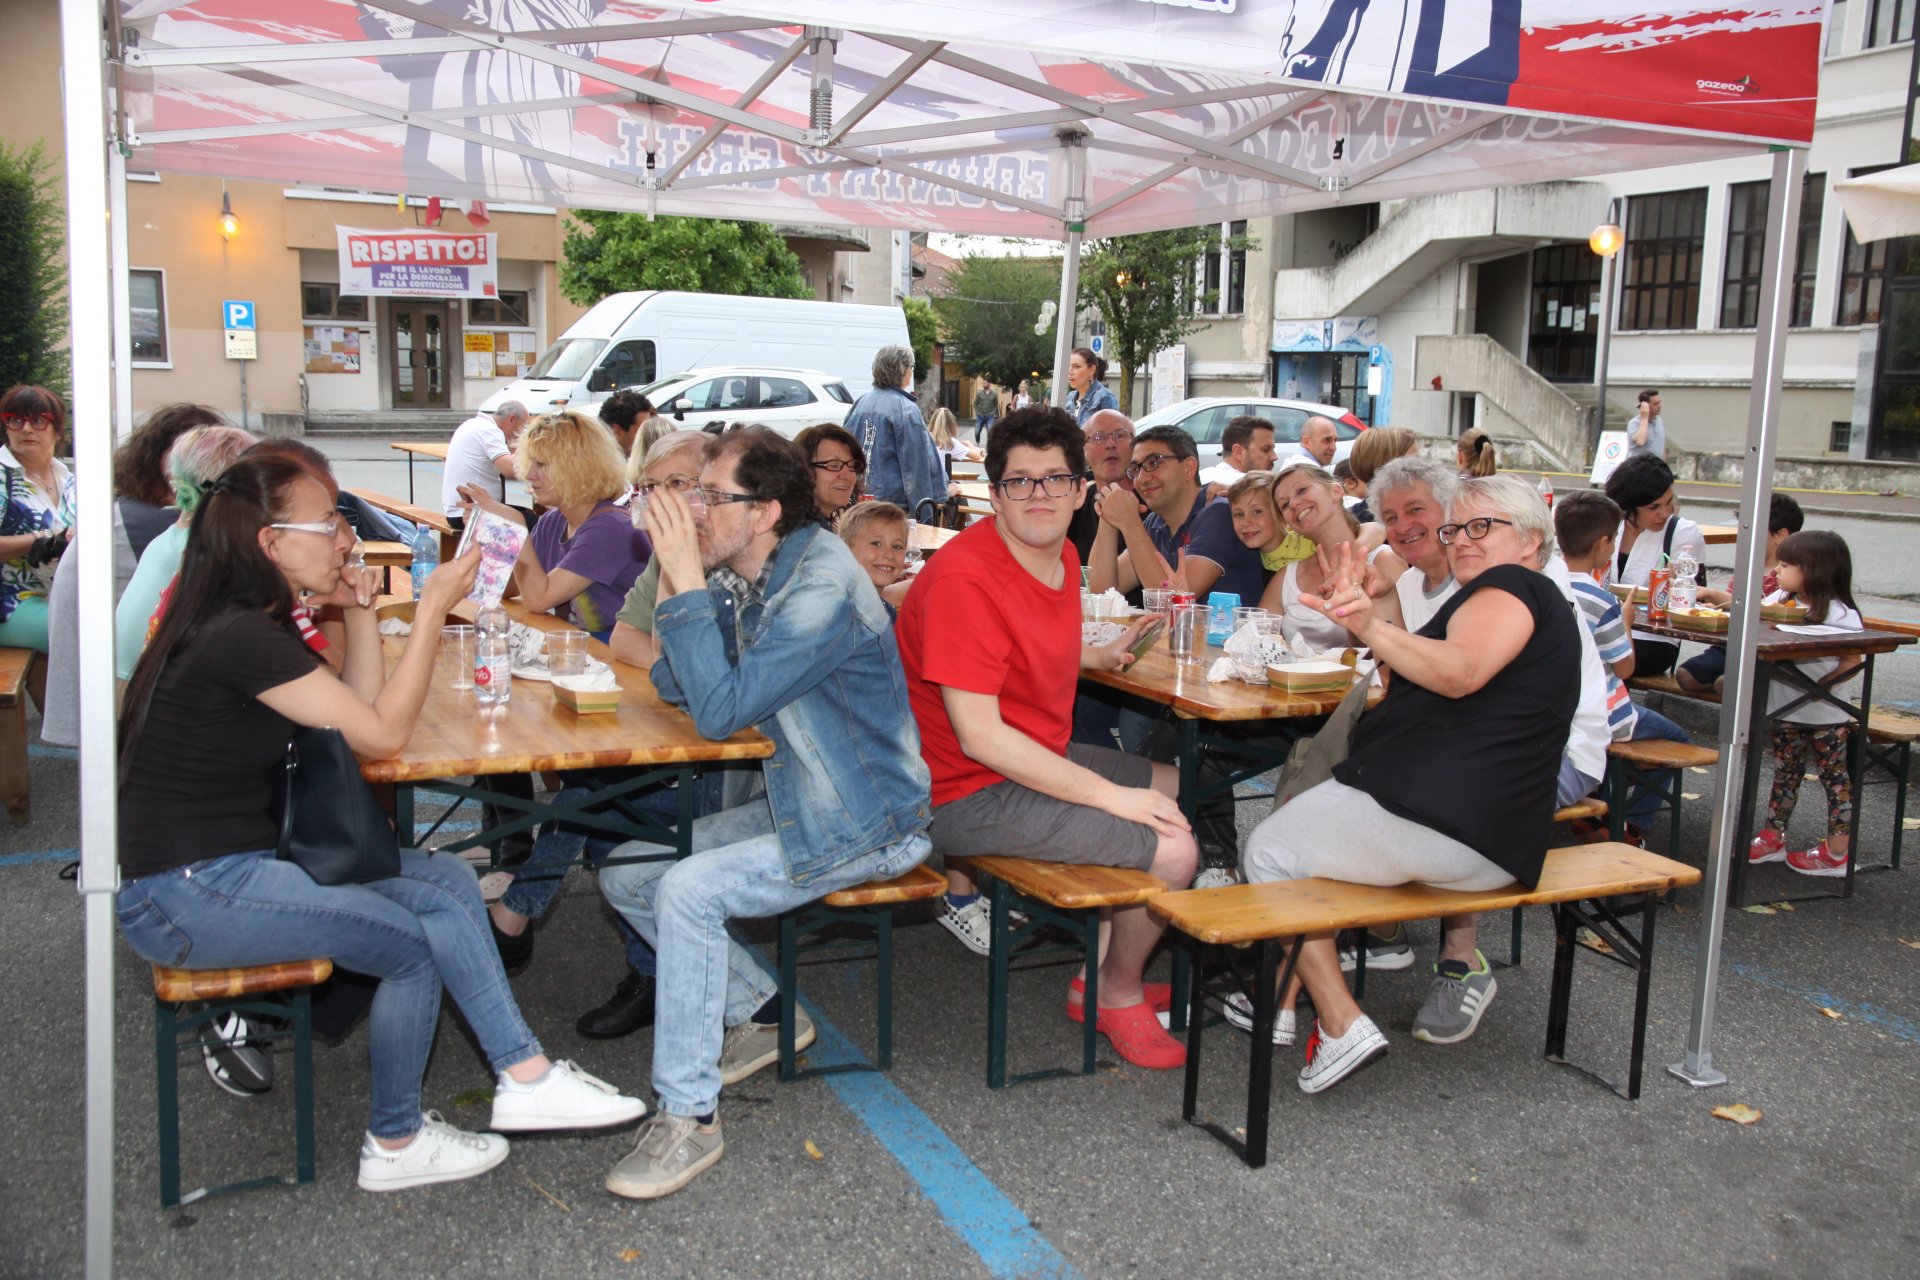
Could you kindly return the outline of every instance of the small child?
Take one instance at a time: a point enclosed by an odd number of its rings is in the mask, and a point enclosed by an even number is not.
[[[838,532],[887,604],[890,614],[896,614],[911,584],[904,575],[909,561],[908,519],[904,509],[888,502],[868,501],[854,505],[839,519]]]
[[[1349,459],[1337,459],[1332,468],[1333,477],[1340,484],[1343,494],[1343,501],[1356,520],[1366,524],[1375,518],[1367,504],[1368,492],[1368,483],[1360,480],[1353,470]]]
[[[1778,589],[1774,571],[1780,545],[1789,535],[1801,532],[1805,515],[1792,495],[1777,492],[1772,495],[1769,514],[1766,550],[1754,567],[1762,575],[1761,590],[1764,596]],[[1700,654],[1678,665],[1675,671],[1676,683],[1686,692],[1697,694],[1710,690],[1717,694],[1724,692],[1725,649],[1710,646]],[[1730,579],[1726,590],[1701,586],[1697,593],[1699,603],[1724,607],[1732,603],[1732,583]]]
[[[1616,533],[1623,517],[1620,508],[1600,490],[1587,490],[1565,494],[1553,509],[1556,542],[1568,570],[1574,598],[1589,629],[1607,675],[1608,724],[1614,741],[1657,739],[1682,742],[1691,740],[1685,730],[1656,710],[1634,704],[1623,681],[1634,672],[1635,655],[1620,601],[1596,579],[1606,574],[1615,551]],[[1628,808],[1629,831],[1636,835],[1657,816],[1661,799],[1647,791]]]
[[[1783,861],[1800,874],[1827,877],[1846,875],[1853,807],[1852,784],[1848,763],[1854,726],[1843,710],[1818,699],[1802,700],[1804,691],[1780,680],[1771,684],[1770,713],[1776,712],[1768,741],[1773,764],[1768,823],[1751,841],[1749,864]],[[1823,530],[1788,535],[1778,548],[1777,586],[1807,605],[1809,621],[1847,630],[1863,630],[1863,621],[1851,593],[1851,561],[1848,546],[1839,535]],[[1783,833],[1795,805],[1809,756],[1827,795],[1829,835],[1811,849],[1787,851]],[[1815,682],[1861,664],[1861,658],[1820,658],[1796,664],[1797,669]]]

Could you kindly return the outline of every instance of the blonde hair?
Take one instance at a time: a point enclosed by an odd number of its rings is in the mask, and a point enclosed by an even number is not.
[[[524,478],[532,462],[539,461],[551,475],[557,506],[563,508],[617,497],[626,487],[626,466],[619,446],[609,429],[596,417],[580,410],[562,410],[535,418],[520,435],[515,452],[516,471]]]
[[[1348,460],[1353,476],[1368,485],[1383,466],[1406,455],[1416,447],[1418,438],[1412,430],[1396,427],[1376,427],[1361,433],[1354,443]]]
[[[1463,433],[1459,438],[1457,447],[1465,475],[1474,478],[1492,477],[1497,471],[1497,450],[1491,436],[1482,429],[1474,428]]]
[[[1272,496],[1272,489],[1277,477],[1274,473],[1267,471],[1252,471],[1244,474],[1227,489],[1226,496],[1230,505],[1238,502],[1249,493],[1258,490],[1266,495],[1270,507],[1278,514]]]
[[[1344,499],[1344,490],[1341,484],[1330,471],[1310,463],[1297,463],[1286,468],[1273,477],[1272,483],[1276,487],[1280,480],[1297,473],[1303,473],[1316,483],[1327,489],[1338,500]],[[1308,537],[1312,536],[1310,532],[1296,527],[1286,513],[1286,505],[1275,498],[1271,499],[1275,513],[1286,528]],[[1357,534],[1360,528],[1359,522],[1345,506],[1344,501],[1340,501],[1338,508],[1350,531]]]
[[[957,421],[953,411],[943,406],[936,409],[928,421],[928,428],[936,445],[943,451],[951,447],[957,435]]]
[[[908,525],[908,517],[905,510],[889,502],[871,500],[857,503],[845,511],[839,518],[836,529],[840,537],[850,546],[866,526],[882,522],[904,526]]]

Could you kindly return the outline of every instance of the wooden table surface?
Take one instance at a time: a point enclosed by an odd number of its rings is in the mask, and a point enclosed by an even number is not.
[[[1716,525],[1699,525],[1703,539],[1708,545],[1724,545],[1737,543],[1738,538],[1738,530],[1736,526]]]
[[[1915,643],[1915,637],[1903,633],[1871,629],[1832,635],[1801,635],[1781,630],[1778,624],[1760,621],[1755,634],[1756,656],[1763,661],[1801,661],[1824,657],[1860,655],[1890,652],[1902,645]],[[1636,607],[1632,629],[1678,641],[1690,641],[1718,646],[1726,645],[1727,633],[1712,633],[1665,625],[1653,625],[1648,622],[1645,607]]]
[[[1258,686],[1235,680],[1209,684],[1205,672],[1224,652],[1210,645],[1202,662],[1176,662],[1168,652],[1164,637],[1124,672],[1083,671],[1082,677],[1173,708],[1181,716],[1219,722],[1322,716],[1334,711],[1347,689],[1325,694],[1291,695],[1271,686]],[[1369,700],[1376,703],[1381,694],[1375,694]]]
[[[405,783],[484,774],[762,759],[773,755],[773,742],[751,728],[718,743],[701,737],[689,716],[659,699],[644,670],[614,661],[604,644],[590,640],[589,652],[612,666],[624,693],[616,713],[579,715],[556,703],[548,683],[516,678],[505,715],[482,718],[472,689],[453,690],[440,670],[434,671],[427,700],[405,749],[388,760],[361,760],[363,776],[371,782]],[[569,629],[568,624],[547,614],[533,614],[515,600],[505,604],[513,619],[544,631]],[[383,645],[390,670],[405,646],[405,637],[384,637]]]
[[[446,442],[390,442],[391,449],[415,455],[428,457],[444,461],[448,457],[449,447]]]
[[[909,546],[915,550],[925,551],[936,549],[957,536],[962,531],[917,523],[910,523],[909,528]]]
[[[412,561],[412,550],[405,543],[390,541],[375,540],[361,542],[364,562],[371,567],[409,567]]]

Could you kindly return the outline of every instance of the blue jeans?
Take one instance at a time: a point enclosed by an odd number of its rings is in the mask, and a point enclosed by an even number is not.
[[[1631,740],[1662,740],[1678,742],[1691,742],[1690,736],[1684,728],[1654,709],[1636,704],[1637,719]],[[1627,820],[1637,827],[1645,830],[1658,815],[1661,805],[1660,798],[1650,793],[1628,807]],[[1649,776],[1659,780],[1663,786],[1671,787],[1674,777],[1673,770],[1649,771]]]
[[[451,993],[496,1072],[541,1054],[541,1047],[521,1017],[490,935],[475,872],[460,856],[403,850],[400,876],[363,885],[319,886],[295,865],[264,851],[227,855],[126,882],[117,893],[116,912],[122,934],[136,953],[149,962],[196,969],[237,967],[328,957],[344,968],[381,979],[369,1015],[371,1098],[369,1130],[376,1138],[403,1139],[419,1129],[422,1117],[421,1086],[437,1024],[443,986]]]
[[[762,797],[695,822],[692,855],[682,861],[627,864],[604,869],[599,882],[606,899],[658,952],[652,1081],[664,1109],[678,1116],[700,1116],[716,1110],[721,1086],[718,1062],[726,1028],[745,1021],[778,992],[777,979],[729,932],[731,918],[773,917],[847,887],[904,873],[927,858],[932,844],[923,834],[852,857],[797,887],[790,880],[769,803]],[[659,847],[631,841],[618,852],[637,853]]]

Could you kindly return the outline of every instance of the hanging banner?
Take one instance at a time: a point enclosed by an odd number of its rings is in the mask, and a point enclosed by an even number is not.
[[[438,297],[493,298],[498,296],[497,259],[497,235],[490,233],[462,233],[425,230],[378,231],[337,227],[340,293],[396,297]]]

